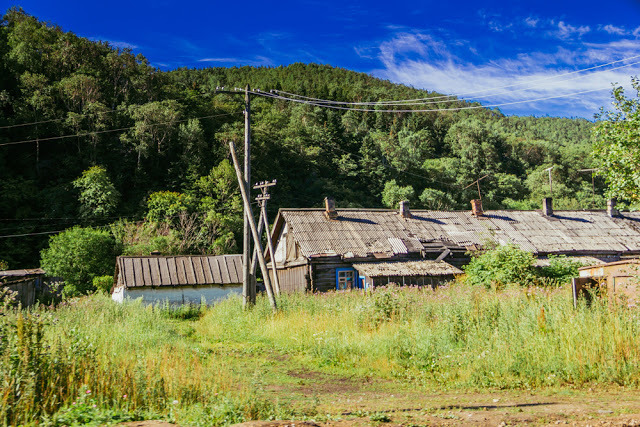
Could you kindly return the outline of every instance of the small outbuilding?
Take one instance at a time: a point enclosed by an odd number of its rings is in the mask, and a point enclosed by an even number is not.
[[[452,281],[456,275],[463,274],[462,270],[443,261],[427,260],[415,260],[417,261],[393,262],[374,262],[354,263],[353,267],[357,274],[364,288],[379,286],[384,286],[393,283],[405,286],[430,286],[434,288],[444,283]]]
[[[242,255],[231,255],[209,256],[204,256],[122,256],[117,259],[112,296],[113,300],[120,302],[127,298],[133,299],[142,298],[144,303],[157,303],[166,302],[170,304],[201,303],[204,299],[208,304],[223,299],[234,293],[242,293]]]
[[[16,301],[20,303],[24,307],[34,305],[37,291],[42,285],[43,278],[45,274],[44,270],[38,268],[33,269],[11,270],[0,271],[0,286],[16,294]]]
[[[598,287],[605,290],[609,298],[619,300],[630,306],[634,307],[640,305],[640,259],[633,258],[602,264],[583,267],[579,269],[579,278],[574,279],[573,283],[574,291],[574,297],[578,295],[583,288],[590,287]]]

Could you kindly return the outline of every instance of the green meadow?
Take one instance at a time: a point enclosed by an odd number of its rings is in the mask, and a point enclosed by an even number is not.
[[[637,387],[640,382],[640,320],[636,311],[598,301],[575,309],[568,288],[549,289],[509,287],[500,291],[455,283],[436,290],[390,287],[368,292],[281,295],[278,312],[273,314],[265,297],[251,310],[243,313],[240,298],[230,298],[211,307],[184,307],[179,309],[143,305],[139,300],[118,304],[99,294],[68,301],[55,308],[38,307],[20,311],[4,307],[0,319],[0,422],[5,425],[49,425],[114,424],[130,420],[161,419],[185,425],[226,425],[252,419],[327,419],[326,407],[320,412],[312,395],[302,399],[283,392],[287,386],[314,383],[313,373],[344,376],[359,382],[383,381],[393,387],[442,392],[497,390],[575,390],[610,386]]]

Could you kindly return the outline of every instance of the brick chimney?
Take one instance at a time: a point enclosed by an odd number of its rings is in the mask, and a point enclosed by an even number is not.
[[[607,202],[607,213],[609,217],[616,217],[620,215],[619,211],[616,207],[617,202],[615,198],[613,199],[609,199]]]
[[[483,215],[482,202],[480,199],[473,199],[472,201],[471,199],[472,215],[475,216],[481,216]]]
[[[544,198],[543,201],[542,212],[544,216],[553,216],[552,198]]]
[[[325,205],[325,213],[324,211],[325,216],[329,219],[334,220],[338,218],[338,214],[335,208],[335,201],[333,198],[327,197],[324,199]]]
[[[412,216],[410,210],[410,206],[409,201],[400,201],[399,206],[399,213],[401,217],[406,218],[411,218]]]

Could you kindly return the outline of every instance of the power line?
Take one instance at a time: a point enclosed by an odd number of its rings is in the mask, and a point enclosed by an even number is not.
[[[640,58],[640,54],[607,63],[565,73],[533,80],[525,82],[469,92],[431,97],[400,100],[395,100],[371,102],[346,102],[325,100],[291,93],[280,90],[272,90],[275,92],[313,101],[330,104],[349,105],[392,105],[396,104],[409,105],[416,105],[440,102],[447,102],[458,101],[461,99],[449,100],[444,99],[454,97],[463,98],[469,95],[512,87],[530,84],[530,86],[513,91],[501,92],[497,94],[488,94],[477,97],[484,98],[501,94],[522,91],[539,85],[534,83],[547,81],[570,75],[576,74],[604,67],[629,60]],[[613,68],[575,77],[569,79],[559,80],[559,82],[567,81],[592,75],[597,73],[611,71],[639,64],[640,61]],[[416,101],[433,101],[429,102],[410,104],[406,103]],[[442,99],[442,101],[435,101],[433,100]]]
[[[10,235],[4,235],[0,236],[0,238],[10,238],[19,237],[34,236],[39,235],[56,234],[62,232],[66,230],[59,230],[57,231],[52,231],[33,233],[18,234]]]
[[[610,87],[575,92],[561,95],[555,95],[546,97],[502,103],[488,105],[484,105],[450,108],[428,109],[402,109],[398,110],[390,109],[371,109],[344,107],[322,103],[308,101],[275,95],[271,93],[263,92],[251,92],[256,95],[316,106],[340,110],[368,112],[389,113],[409,113],[432,112],[455,111],[478,109],[484,109],[509,105],[533,102],[570,97],[583,94],[606,90],[610,90]]]
[[[35,142],[43,142],[62,139],[86,136],[100,134],[125,131],[137,128],[135,125],[130,127],[90,132],[76,134],[59,136],[55,137],[39,138],[29,140],[17,141],[5,143],[0,143],[0,146],[4,146],[21,144]],[[243,113],[240,111],[236,112],[205,116],[196,117],[166,122],[148,124],[147,126],[154,126],[179,123],[197,119],[208,119],[217,117],[233,115]]]

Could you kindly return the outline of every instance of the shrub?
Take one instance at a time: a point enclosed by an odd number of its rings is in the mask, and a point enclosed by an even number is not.
[[[0,271],[8,270],[9,267],[7,262],[3,260],[0,259]]]
[[[570,279],[579,275],[578,269],[584,265],[580,262],[569,258],[563,255],[559,256],[550,255],[549,257],[550,265],[542,268],[541,275],[552,280],[558,284],[567,283]]]
[[[502,287],[508,284],[515,283],[524,285],[528,285],[535,281],[536,276],[533,267],[535,258],[532,254],[513,245],[507,245],[494,248],[474,257],[471,261],[464,269],[467,275],[466,279],[468,283],[475,285],[481,285],[488,288],[493,287]]]
[[[103,276],[93,277],[93,286],[96,291],[100,291],[106,293],[110,293],[112,287],[114,282],[113,283],[114,277],[109,275],[105,275]]]
[[[64,292],[68,297],[88,293],[94,290],[93,281],[95,277],[107,275],[113,271],[117,254],[115,241],[110,232],[90,228],[74,227],[50,238],[49,247],[41,251],[41,265],[48,275],[61,277],[65,283]]]

